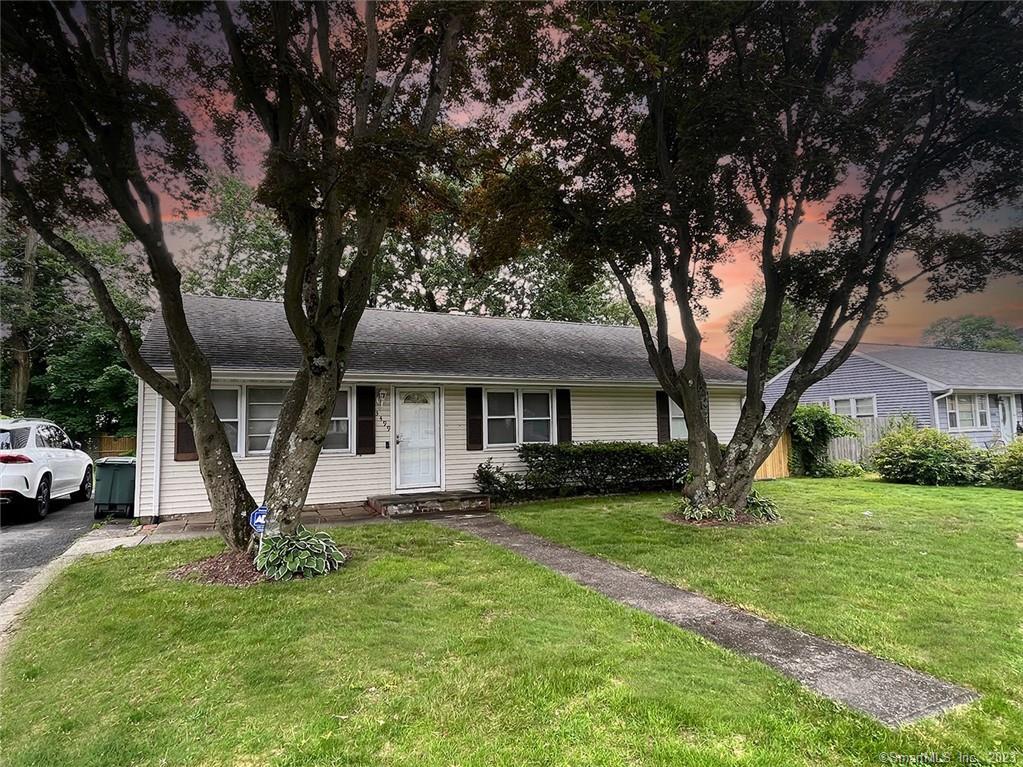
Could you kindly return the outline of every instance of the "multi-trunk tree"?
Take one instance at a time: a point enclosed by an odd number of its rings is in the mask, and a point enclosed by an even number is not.
[[[984,287],[989,276],[1023,269],[1010,237],[967,230],[962,219],[1019,200],[1023,180],[1020,137],[1021,6],[1012,4],[939,4],[890,6],[822,3],[707,4],[659,3],[595,5],[578,3],[560,6],[560,30],[548,48],[534,92],[535,104],[519,121],[524,143],[546,163],[546,173],[530,160],[491,182],[497,188],[536,183],[526,221],[546,219],[569,259],[608,264],[633,303],[652,367],[662,387],[683,409],[688,424],[691,476],[683,492],[695,506],[744,508],[755,471],[779,440],[802,393],[845,361],[888,301],[917,279],[929,280],[928,296],[937,299]],[[701,365],[703,299],[721,291],[713,267],[750,246],[765,290],[743,365],[748,372],[744,403],[732,440],[723,446],[710,427],[707,383]],[[762,398],[787,299],[818,318],[782,395],[768,411]],[[809,213],[828,224],[831,239],[821,248],[799,249],[798,227]],[[638,302],[645,291],[654,297],[655,318],[648,321]],[[673,312],[686,342],[684,352],[670,342]]]
[[[262,138],[264,175],[257,197],[278,215],[290,239],[284,283],[284,309],[304,359],[278,418],[263,499],[285,534],[294,532],[327,428],[355,329],[367,304],[379,245],[410,190],[487,137],[484,120],[458,129],[447,120],[447,109],[513,96],[520,65],[529,65],[535,7],[455,3],[365,4],[280,2],[174,6],[105,3],[17,5],[5,14],[3,182],[14,209],[86,278],[132,369],[177,409],[193,428],[200,467],[219,531],[231,546],[244,547],[250,537],[245,517],[255,504],[237,466],[210,394],[212,369],[189,329],[182,299],[181,274],[164,232],[170,204],[197,204],[209,171],[199,145],[216,147],[230,163],[241,160],[235,136],[248,127]],[[144,251],[170,342],[175,373],[166,376],[145,362],[98,269],[61,231],[79,222],[122,221]],[[200,136],[199,123],[213,127]]]

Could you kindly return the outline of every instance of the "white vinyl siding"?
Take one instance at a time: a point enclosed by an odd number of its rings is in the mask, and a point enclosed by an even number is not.
[[[156,415],[158,402],[162,404],[162,438],[160,442],[160,494],[159,513],[163,515],[209,512],[210,508],[197,461],[174,461],[174,431],[175,415],[173,407],[148,386],[144,386],[141,433],[143,442],[138,449],[139,457],[137,480],[140,484],[137,516],[153,516],[153,446],[156,441]],[[361,501],[372,495],[385,495],[391,492],[391,451],[387,448],[393,445],[390,427],[390,384],[377,383],[378,395],[376,407],[376,450],[375,454],[357,455],[349,450],[323,450],[314,471],[307,499],[309,505]],[[258,504],[262,499],[268,471],[268,455],[264,453],[235,457],[250,492]],[[224,385],[242,386],[242,382],[225,382]],[[258,387],[273,387],[273,384],[252,384]],[[354,406],[350,405],[349,413],[354,415]]]
[[[153,516],[153,481],[156,434],[157,402],[162,404],[162,436],[160,440],[160,515],[209,512],[209,506],[197,461],[174,461],[174,409],[151,389],[143,385],[138,471],[139,495],[138,516]],[[393,492],[393,452],[391,382],[377,383],[376,454],[360,455],[338,450],[323,450],[314,472],[307,500],[310,505],[356,501]],[[657,441],[655,388],[571,387],[573,441],[639,441],[652,443]],[[445,490],[475,490],[474,474],[478,465],[491,457],[510,472],[524,469],[513,447],[505,446],[472,451],[466,450],[465,409],[465,385],[442,386],[442,482]],[[739,414],[740,394],[712,389],[710,398],[712,428],[723,442],[731,438]],[[268,468],[268,455],[264,453],[236,457],[238,466],[256,502],[262,499]],[[247,381],[217,380],[217,388],[235,387],[242,391],[240,414],[246,412],[245,394]],[[556,417],[553,390],[522,387],[518,390],[524,393],[541,391],[550,393],[550,428],[553,434]],[[287,382],[258,384],[247,382],[250,388],[279,388]],[[542,423],[542,410],[532,407],[541,403],[532,402],[530,409]],[[353,399],[348,398],[348,418],[355,418]],[[525,414],[520,399],[517,412]]]

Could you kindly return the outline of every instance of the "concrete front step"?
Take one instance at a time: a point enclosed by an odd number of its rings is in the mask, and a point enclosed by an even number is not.
[[[380,515],[391,518],[404,518],[416,516],[430,516],[452,514],[472,514],[491,511],[490,497],[479,493],[464,491],[435,491],[420,493],[377,496],[368,499],[368,504],[371,509]]]

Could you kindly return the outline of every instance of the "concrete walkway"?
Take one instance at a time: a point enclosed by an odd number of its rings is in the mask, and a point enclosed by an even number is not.
[[[732,651],[753,657],[819,694],[872,717],[890,727],[907,724],[977,699],[976,693],[841,644],[772,623],[754,615],[554,543],[511,526],[494,515],[438,518],[434,523],[471,534],[515,552],[608,597],[700,635]]]

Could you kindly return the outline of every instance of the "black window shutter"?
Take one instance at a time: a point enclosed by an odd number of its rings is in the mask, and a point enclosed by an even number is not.
[[[483,450],[483,389],[479,387],[466,387],[466,450],[477,451]]]
[[[175,410],[174,461],[194,461],[198,460],[196,444],[193,429],[179,412]]]
[[[663,444],[670,441],[670,425],[669,402],[668,395],[662,391],[656,391],[657,438],[658,443]]]
[[[369,454],[375,454],[376,446],[375,424],[376,420],[376,386],[356,386],[355,408],[356,416],[356,454],[360,455]]]
[[[556,389],[557,433],[557,443],[562,444],[572,442],[571,389]]]

